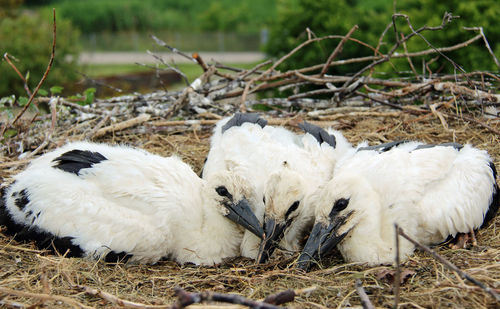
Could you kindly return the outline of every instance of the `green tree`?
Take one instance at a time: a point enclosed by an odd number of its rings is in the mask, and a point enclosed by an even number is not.
[[[390,21],[393,10],[392,1],[374,0],[339,0],[335,1],[323,0],[279,0],[278,5],[278,16],[271,29],[271,35],[266,50],[273,57],[281,57],[307,39],[306,26],[317,36],[334,34],[343,35],[355,24],[359,25],[359,29],[352,36],[374,46],[378,44],[379,36]],[[397,2],[397,11],[408,14],[415,29],[424,25],[435,26],[440,25],[444,12],[448,11],[461,17],[446,26],[445,30],[432,32],[428,31],[422,33],[434,47],[450,46],[462,42],[477,34],[463,29],[465,27],[482,26],[496,55],[500,58],[500,23],[496,22],[500,14],[500,2],[493,0],[463,1],[456,0],[410,0]],[[278,68],[285,70],[324,63],[337,44],[339,40],[328,40],[313,44],[304,49]],[[468,70],[498,70],[484,46],[482,40],[468,47],[446,55]],[[338,58],[350,58],[373,55],[373,51],[353,42],[347,42]],[[442,57],[431,65],[432,71],[454,72],[453,66]],[[417,36],[408,41],[408,50],[413,51],[430,48],[424,40]],[[354,73],[368,63],[332,68],[329,73]],[[385,36],[380,51],[385,53],[395,42],[394,31],[390,29]],[[390,61],[397,71],[409,70],[408,64],[405,59]],[[398,19],[397,24],[399,31],[407,35],[411,32],[404,19]],[[384,71],[392,71],[392,65],[386,64],[377,69]],[[436,56],[432,55],[425,58],[427,62]],[[398,52],[405,52],[401,46]]]
[[[376,45],[378,36],[384,29],[391,13],[386,13],[373,9],[369,10],[359,6],[357,1],[340,0],[336,1],[322,0],[280,0],[278,4],[277,12],[278,16],[276,22],[272,25],[269,43],[266,47],[266,51],[272,56],[281,57],[307,39],[307,27],[318,37],[332,34],[345,35],[354,25],[358,24],[359,28],[352,37]],[[279,69],[286,70],[324,63],[340,40],[325,40],[318,43],[314,43],[300,51],[282,65]],[[353,42],[346,42],[341,57],[349,58],[374,54],[370,49]],[[329,73],[339,73],[352,72],[362,66],[355,65],[348,68],[340,67],[332,69]]]
[[[17,59],[14,63],[23,75],[29,72],[29,85],[32,91],[41,78],[47,66],[50,56],[52,45],[52,12],[45,11],[41,14],[20,15],[19,17],[9,17],[0,19],[0,55],[7,53]],[[47,89],[52,85],[59,84],[76,79],[75,65],[78,51],[78,32],[71,25],[69,21],[57,18],[57,44],[54,64],[44,85]],[[11,94],[26,95],[20,78],[4,59],[0,63],[0,97]]]
[[[398,10],[409,15],[415,29],[424,25],[434,26],[441,24],[441,20],[444,12],[450,12],[455,16],[461,17],[455,20],[442,31],[429,32],[425,32],[424,35],[429,42],[436,47],[441,47],[448,46],[460,43],[477,34],[477,32],[469,31],[465,30],[464,27],[483,27],[486,36],[492,48],[495,52],[497,58],[500,57],[500,23],[498,23],[498,16],[500,16],[500,2],[493,0],[483,0],[471,1],[449,0],[434,1],[430,0],[408,0],[398,5]],[[446,54],[449,57],[463,67],[466,71],[481,70],[500,70],[496,66],[485,47],[483,40],[479,40],[465,48]],[[435,71],[440,69],[446,72],[453,72],[453,65],[442,58],[432,64],[431,68]],[[414,50],[428,48],[427,43],[420,39],[416,40],[412,40],[408,47],[410,50]],[[401,26],[408,34],[410,30],[402,22]]]

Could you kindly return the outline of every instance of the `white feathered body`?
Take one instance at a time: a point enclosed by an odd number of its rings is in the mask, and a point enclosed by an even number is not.
[[[411,151],[405,147],[378,154],[372,151],[361,151],[338,167],[335,172],[335,177],[327,187],[331,201],[341,197],[350,198],[349,209],[356,211],[344,229],[353,228],[338,246],[346,260],[373,264],[391,263],[395,256],[395,234],[394,223],[398,223],[405,232],[423,244],[435,244],[446,240],[449,235],[454,236],[458,233],[467,233],[480,227],[489,208],[497,187],[493,172],[490,166],[491,160],[486,152],[467,145],[460,150],[450,147],[436,147]],[[407,240],[401,240],[401,255],[405,257],[413,252],[414,248]]]
[[[255,186],[257,195],[262,197],[272,183],[268,183],[269,177],[272,173],[280,173],[281,168],[292,172],[297,184],[293,189],[289,186],[277,194],[287,195],[290,190],[301,191],[304,196],[317,189],[317,186],[331,179],[333,171],[337,158],[349,151],[353,153],[355,151],[339,131],[329,131],[337,137],[339,147],[333,148],[324,142],[321,146],[311,134],[298,135],[281,127],[266,126],[262,128],[259,124],[249,123],[244,123],[240,126],[235,126],[230,128],[222,134],[221,128],[230,118],[226,118],[217,123],[211,141],[211,148],[206,161],[203,172],[204,178],[220,170],[230,170],[236,173],[243,175]],[[314,221],[314,208],[302,209],[299,219],[294,221],[287,231],[280,245],[285,249],[294,251],[298,250],[298,235],[304,226]],[[241,251],[243,256],[256,259],[260,240],[247,230],[243,239]],[[256,216],[262,221],[265,209],[254,209]],[[287,182],[291,178],[281,177],[283,182]],[[286,199],[286,195],[276,198]]]
[[[72,237],[72,242],[84,251],[85,256],[96,259],[111,251],[132,254],[132,261],[151,263],[168,256],[181,263],[189,262],[210,265],[221,262],[222,258],[237,255],[242,233],[232,222],[222,216],[215,205],[211,205],[212,192],[205,188],[206,182],[198,177],[189,166],[176,157],[163,157],[128,147],[81,142],[69,144],[34,160],[27,169],[14,177],[15,182],[6,191],[6,206],[16,223],[37,227],[58,237]],[[86,150],[102,154],[106,159],[88,168],[81,169],[78,175],[53,167],[55,158],[72,149]],[[22,210],[16,206],[15,195],[24,189],[29,202]]]

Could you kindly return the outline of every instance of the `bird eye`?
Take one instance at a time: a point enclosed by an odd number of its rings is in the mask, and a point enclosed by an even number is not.
[[[265,205],[266,201],[265,196],[263,196],[263,202]]]
[[[300,203],[300,201],[295,201],[290,207],[287,212],[286,211],[285,218],[287,218],[293,211],[297,210],[298,207]]]
[[[341,198],[334,203],[332,211],[339,212],[343,210],[347,207],[349,203],[349,199]]]
[[[231,199],[232,199],[232,195],[230,194],[225,186],[220,186],[215,189],[218,194],[218,195],[230,198]]]

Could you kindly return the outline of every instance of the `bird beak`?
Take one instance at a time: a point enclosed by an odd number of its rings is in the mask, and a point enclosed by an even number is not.
[[[250,207],[250,204],[247,199],[244,198],[237,203],[232,203],[224,205],[230,212],[225,216],[237,224],[243,227],[262,239],[264,234],[263,228],[253,212]]]
[[[265,220],[264,229],[265,235],[264,233],[264,238],[260,245],[257,260],[258,263],[263,263],[267,261],[270,256],[277,247],[283,236],[286,228],[288,226],[285,222],[277,224],[274,219],[269,218]]]
[[[345,216],[337,216],[327,225],[320,223],[315,224],[310,234],[307,242],[297,262],[297,267],[305,271],[309,271],[312,262],[320,260],[322,256],[328,253],[346,236],[350,229],[342,234],[338,234],[338,230],[343,226],[347,219],[352,213],[352,212]]]

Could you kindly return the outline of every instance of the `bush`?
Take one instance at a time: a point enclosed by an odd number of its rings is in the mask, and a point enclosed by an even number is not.
[[[0,51],[2,56],[5,52],[19,60],[13,62],[23,75],[29,72],[29,87],[33,90],[43,75],[49,61],[52,45],[52,12],[45,11],[44,13],[32,15],[22,15],[18,17],[9,17],[0,19]],[[43,87],[47,89],[52,85],[61,84],[76,78],[75,64],[77,59],[79,34],[71,25],[69,21],[57,18],[57,40],[55,61]],[[13,94],[26,96],[23,86],[23,82],[3,58],[0,64],[0,97]]]
[[[243,0],[239,1],[227,0],[209,0],[205,1],[193,0],[112,0],[103,1],[99,0],[62,0],[55,3],[56,9],[66,18],[70,19],[77,28],[86,33],[109,31],[177,30],[188,31],[203,31],[207,30],[238,31],[245,33],[256,33],[271,19],[275,16],[275,0]]]
[[[377,45],[379,36],[390,21],[393,9],[391,1],[378,1],[360,0],[355,1],[339,0],[335,1],[323,0],[301,0],[285,1],[278,1],[278,17],[271,29],[271,37],[266,49],[269,55],[279,58],[307,39],[305,28],[308,27],[318,36],[333,34],[344,35],[356,23],[360,28],[352,36],[373,46]],[[465,30],[461,27],[483,26],[487,37],[496,55],[500,58],[500,25],[497,21],[500,11],[500,5],[495,1],[479,1],[465,2],[457,0],[445,0],[437,2],[432,0],[410,0],[397,2],[397,11],[408,14],[415,29],[424,25],[435,26],[440,25],[444,11],[450,11],[455,15],[461,16],[460,20],[455,20],[443,30],[434,32],[424,31],[423,35],[436,47],[444,47],[462,42],[476,34]],[[466,71],[479,70],[498,70],[484,46],[482,40],[459,51],[447,54],[452,59],[463,67]],[[279,68],[283,70],[300,68],[316,64],[324,63],[340,40],[327,40],[305,48]],[[347,42],[339,59],[373,55],[373,51],[353,42]],[[442,57],[431,66],[434,72],[438,70],[450,73],[454,71],[454,67]],[[421,38],[415,37],[408,42],[409,52],[429,48]],[[369,63],[334,68],[328,73],[353,73]],[[394,32],[390,29],[384,39],[381,51],[386,52],[395,43]],[[406,60],[392,62],[398,71],[405,71],[409,69]],[[411,33],[405,21],[401,18],[397,23],[399,30],[406,34]],[[393,69],[388,63],[379,67],[380,71],[389,71]],[[426,58],[427,62],[436,55],[432,55]],[[397,52],[405,52],[402,47]]]

